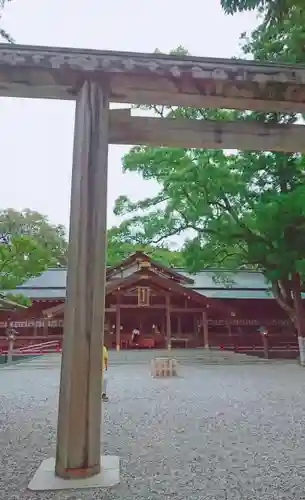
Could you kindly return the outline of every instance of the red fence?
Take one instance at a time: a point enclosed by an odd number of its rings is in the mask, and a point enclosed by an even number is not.
[[[60,340],[53,340],[51,341],[43,342],[36,344],[25,346],[15,349],[13,349],[12,354],[20,356],[21,355],[38,355],[42,354],[49,353],[61,352],[61,344]],[[9,349],[2,349],[1,352],[3,354],[7,354]]]

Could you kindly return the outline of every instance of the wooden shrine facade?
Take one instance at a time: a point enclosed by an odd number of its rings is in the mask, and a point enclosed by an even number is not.
[[[105,305],[105,344],[110,348],[151,348],[192,347],[209,346],[208,317],[214,315],[222,317],[225,321],[235,314],[232,308],[218,301],[211,300],[190,288],[193,280],[177,272],[154,261],[142,252],[137,252],[118,265],[107,269],[107,279]],[[49,320],[56,318],[63,318],[64,307],[64,303],[43,311],[43,316]]]
[[[262,289],[262,277],[258,280],[258,273],[244,271],[235,277],[237,281],[235,286],[220,288],[207,279],[208,270],[191,276],[184,271],[166,267],[150,258],[142,252],[137,252],[117,265],[107,269],[107,276],[105,306],[105,343],[110,348],[124,349],[139,348],[186,348],[207,346],[241,351],[263,353],[264,343],[260,330],[263,324],[268,330],[269,347],[274,351],[276,356],[291,356],[297,353],[297,343],[294,330],[288,318],[273,298],[267,295],[267,291]],[[10,326],[17,331],[16,347],[52,340],[62,340],[64,323],[65,269],[51,269],[21,287],[18,291],[27,295],[32,301],[31,307],[13,312],[0,310],[0,348],[7,348],[6,329]],[[244,275],[251,288],[245,288],[240,275]],[[141,333],[134,342],[132,332],[136,329]],[[201,289],[198,281],[203,279],[206,282]]]

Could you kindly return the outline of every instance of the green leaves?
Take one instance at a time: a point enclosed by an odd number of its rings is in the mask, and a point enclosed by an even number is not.
[[[66,258],[67,242],[65,236],[65,229],[61,226],[51,225],[46,217],[36,212],[27,209],[21,212],[11,209],[0,211],[0,232],[11,234],[11,244],[7,245],[3,244],[0,245],[0,291],[13,290],[30,278],[38,275],[49,267],[56,266],[66,262]],[[26,306],[30,301],[20,295],[14,294],[11,299]]]
[[[15,235],[28,235],[32,240],[36,241],[38,245],[46,250],[49,254],[49,266],[65,265],[67,257],[67,245],[66,232],[64,226],[60,225],[54,225],[50,223],[47,217],[35,211],[28,209],[19,212],[13,209],[9,209],[0,211],[0,231]]]
[[[180,267],[184,267],[183,257],[179,251],[170,250],[164,246],[160,245],[156,246],[145,244],[145,242],[135,243],[134,239],[130,235],[131,227],[130,229],[129,223],[126,228],[127,232],[124,232],[124,223],[119,228],[113,227],[108,232],[108,241],[107,264],[110,265],[118,264],[122,260],[137,250],[142,250],[154,259],[168,266]]]
[[[0,27],[0,38],[4,39],[5,42],[14,43],[14,40],[11,36],[5,29]],[[2,18],[2,11],[7,3],[9,3],[13,0],[0,0],[0,22]]]
[[[292,14],[296,12],[302,12],[304,9],[304,4],[303,0],[221,0],[221,5],[226,14],[234,14],[238,12],[257,10],[264,16],[265,25],[275,24],[279,22],[282,22]]]
[[[31,237],[24,235],[19,235],[12,237],[11,245],[0,245],[0,291],[13,290],[19,285],[28,279],[39,274],[48,267],[49,261],[49,252],[43,247],[39,245]],[[30,302],[19,294],[10,295],[11,300],[26,305]]]

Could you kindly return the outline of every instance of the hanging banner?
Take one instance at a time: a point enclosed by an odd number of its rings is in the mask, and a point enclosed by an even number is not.
[[[271,318],[267,319],[258,319],[236,318],[232,318],[227,320],[217,319],[212,319],[208,320],[208,325],[219,326],[224,326],[228,325],[235,326],[249,326],[258,327],[262,325],[267,326],[274,326],[283,327],[292,325],[289,319],[275,319]]]
[[[147,287],[139,287],[137,288],[138,304],[140,306],[146,306],[146,307],[150,305],[150,289]]]

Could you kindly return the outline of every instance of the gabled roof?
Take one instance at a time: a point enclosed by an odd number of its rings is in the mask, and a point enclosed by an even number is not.
[[[106,284],[106,295],[121,290],[127,290],[136,285],[143,286],[154,286],[160,290],[173,292],[197,302],[203,309],[210,308],[218,311],[228,316],[233,313],[233,309],[219,301],[215,301],[208,298],[203,295],[198,293],[190,288],[186,288],[182,285],[173,280],[168,279],[161,276],[149,269],[141,269],[127,277],[110,281]],[[44,310],[43,315],[47,317],[53,317],[63,313],[64,311],[64,304],[59,304],[59,305]]]
[[[218,301],[217,302],[209,299],[203,295],[198,293],[190,288],[186,288],[181,284],[163,277],[148,269],[140,269],[140,270],[127,277],[120,280],[116,280],[113,284],[111,281],[107,284],[106,291],[106,295],[117,290],[127,289],[134,285],[140,284],[140,286],[148,286],[152,284],[156,286],[157,288],[176,293],[191,299],[196,302],[204,308],[209,307],[216,309],[227,315],[232,313],[232,309]]]
[[[180,283],[193,283],[193,279],[189,276],[187,276],[178,272],[173,269],[153,260],[150,256],[141,251],[136,251],[118,264],[107,268],[106,275],[108,280],[120,271],[130,267],[137,263],[139,269],[142,267],[151,268],[163,275]]]
[[[275,299],[270,291],[270,286],[263,275],[257,271],[249,270],[244,270],[233,272],[232,270],[206,269],[193,274],[188,273],[185,269],[180,268],[172,269],[162,265],[152,260],[143,252],[136,252],[123,261],[118,265],[107,268],[107,276],[110,281],[121,279],[121,275],[126,277],[132,272],[136,272],[139,266],[135,259],[142,258],[142,263],[145,262],[144,258],[148,259],[150,264],[150,269],[154,269],[156,273],[164,277],[168,277],[171,282],[180,282],[187,290],[191,289],[204,296],[213,299],[250,299],[269,300]],[[66,293],[66,280],[67,272],[66,268],[50,268],[40,275],[30,279],[18,287],[14,290],[9,290],[3,291],[7,294],[21,293],[33,300],[64,300]],[[131,267],[121,274],[121,266],[125,263]],[[134,262],[133,267],[131,262]]]

